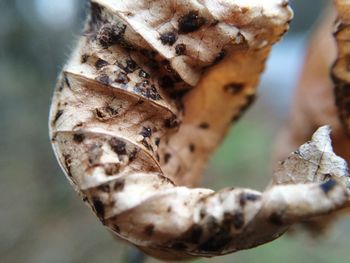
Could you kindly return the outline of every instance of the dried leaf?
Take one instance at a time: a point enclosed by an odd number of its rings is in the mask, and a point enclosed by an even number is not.
[[[302,158],[293,161],[310,181],[304,184],[273,185],[263,193],[248,189],[230,188],[215,192],[209,189],[194,188],[211,153],[222,139],[232,119],[236,120],[253,101],[258,80],[271,47],[287,29],[292,14],[285,0],[256,1],[171,1],[128,1],[94,0],[91,6],[91,15],[76,49],[62,72],[53,99],[50,116],[50,134],[55,153],[70,182],[99,218],[115,236],[128,241],[155,257],[166,259],[183,259],[195,256],[213,256],[253,247],[277,238],[295,222],[334,211],[344,207],[348,201],[348,181],[343,160],[332,154],[327,127],[316,132],[312,143],[305,145],[299,150],[320,163],[320,172],[314,172],[315,165]],[[318,176],[334,168],[330,181]]]

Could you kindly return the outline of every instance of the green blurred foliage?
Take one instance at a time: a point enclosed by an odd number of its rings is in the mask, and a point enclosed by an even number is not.
[[[73,0],[78,7],[70,24],[62,28],[53,28],[43,22],[35,9],[35,0],[0,0],[0,168],[0,195],[0,262],[7,263],[18,262],[35,263],[124,262],[126,246],[123,242],[116,243],[109,234],[73,192],[54,158],[48,137],[47,120],[50,101],[57,75],[75,42],[83,24],[87,5],[85,0]],[[203,185],[217,189],[231,185],[249,187],[262,190],[269,180],[270,170],[270,155],[277,128],[280,124],[274,114],[274,110],[265,105],[257,103],[237,126],[233,128],[212,160],[205,177]],[[209,260],[203,259],[196,262],[258,262],[262,263],[287,262],[348,262],[347,240],[350,233],[349,225],[344,221],[332,231],[327,240],[315,241],[304,235],[287,236],[259,248]],[[292,23],[293,32],[304,32],[318,15],[321,5],[326,1],[317,1],[317,7],[298,0],[295,4],[297,10],[295,22]],[[146,262],[155,262],[152,258]]]

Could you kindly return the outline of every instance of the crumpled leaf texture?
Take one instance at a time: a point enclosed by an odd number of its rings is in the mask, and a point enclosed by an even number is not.
[[[325,214],[345,207],[349,201],[347,164],[331,151],[328,127],[318,129],[311,142],[304,145],[281,166],[269,188],[262,193],[249,189],[229,188],[216,192],[210,189],[195,188],[211,153],[222,140],[232,121],[236,121],[254,100],[256,87],[271,47],[287,30],[292,14],[286,0],[187,1],[128,1],[92,0],[91,15],[76,48],[61,75],[53,98],[50,116],[50,134],[55,154],[69,181],[106,227],[117,237],[130,242],[149,254],[162,259],[184,259],[199,256],[211,257],[253,247],[275,239],[285,232],[292,224],[311,217]]]

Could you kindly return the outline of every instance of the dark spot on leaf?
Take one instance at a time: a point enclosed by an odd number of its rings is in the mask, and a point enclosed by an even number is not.
[[[113,188],[115,192],[119,192],[123,190],[125,185],[125,180],[123,179],[116,181]]]
[[[106,121],[112,118],[113,118],[118,115],[118,110],[113,108],[110,106],[105,106],[107,107],[97,108],[95,110],[95,116],[98,120],[102,121]]]
[[[120,233],[120,227],[118,225],[114,225],[113,228],[114,231],[118,233]]]
[[[198,11],[190,11],[190,12],[180,18],[178,22],[179,32],[184,34],[196,31],[197,30],[202,26],[205,24],[206,20],[202,17],[200,17]]]
[[[142,69],[140,69],[139,73],[139,77],[144,78],[148,78],[151,76],[149,74]]]
[[[216,19],[209,25],[212,26],[217,26],[215,25],[219,24],[220,21]]]
[[[165,128],[170,128],[168,129],[178,127],[180,124],[178,120],[177,120],[175,116],[171,118],[165,120],[164,123]]]
[[[209,124],[205,122],[203,122],[199,124],[199,128],[204,129],[208,129],[209,128]]]
[[[110,187],[108,183],[106,184],[100,185],[98,188],[99,190],[106,193],[110,193]]]
[[[142,130],[139,134],[143,136],[144,138],[148,138],[151,137],[152,133],[152,129],[147,127],[142,127]]]
[[[239,197],[239,201],[241,206],[245,206],[245,205],[247,201],[251,201],[253,202],[261,198],[260,197],[260,196],[255,194],[249,193],[243,193],[245,192],[241,193]]]
[[[331,179],[321,184],[320,187],[325,194],[326,192],[326,194],[332,190],[337,184],[337,182],[333,179]]]
[[[184,44],[177,44],[175,47],[175,51],[176,55],[180,56],[181,55],[185,55],[186,53],[186,45]]]
[[[115,80],[116,83],[125,84],[127,84],[129,82],[129,78],[128,78],[127,74],[123,73],[124,72],[119,72]]]
[[[139,83],[135,86],[133,90],[137,93],[149,99],[156,100],[160,100],[161,98],[161,97],[156,88],[154,85],[149,86],[149,81],[147,80],[142,81],[144,82]]]
[[[160,143],[160,138],[155,138],[155,145],[158,147]]]
[[[107,176],[109,176],[117,174],[120,170],[120,164],[116,163],[108,163],[110,164],[105,164],[104,167],[105,172]]]
[[[82,64],[87,62],[89,57],[87,54],[83,54],[81,57],[81,62]]]
[[[104,219],[104,215],[105,213],[104,209],[104,205],[102,201],[98,198],[94,197],[92,201],[94,209],[97,215],[100,219]]]
[[[189,149],[192,154],[195,150],[195,146],[192,142],[190,145],[189,143]]]
[[[126,153],[126,146],[125,142],[116,138],[112,138],[109,142],[110,145],[113,151],[119,155],[125,155]]]
[[[70,155],[68,154],[63,154],[64,161],[65,167],[67,170],[67,172],[70,177],[72,176],[71,173],[71,166],[72,160]]]
[[[284,224],[282,219],[283,213],[284,212],[280,211],[278,212],[273,212],[269,217],[269,221],[273,224],[279,226],[283,225]]]
[[[252,105],[256,98],[256,96],[255,94],[251,94],[246,96],[246,101],[245,105],[243,105],[237,114],[233,116],[232,120],[233,122],[238,120],[242,115],[243,117],[243,115],[250,106]]]
[[[165,153],[164,156],[164,162],[166,165],[169,161],[171,157],[171,154],[169,153]]]
[[[96,69],[100,70],[102,68],[110,64],[108,62],[104,60],[99,58],[95,63],[95,65]]]
[[[58,120],[62,115],[64,111],[62,110],[58,110],[56,113],[56,114],[53,120],[53,125],[55,125]]]
[[[152,224],[147,225],[144,229],[144,233],[148,236],[152,236],[154,233],[154,229],[156,227]]]
[[[79,143],[83,142],[85,138],[85,135],[82,133],[76,133],[74,134],[73,135],[73,140],[74,142]]]
[[[234,213],[232,218],[232,222],[234,226],[236,229],[240,229],[244,224],[244,214],[242,212],[238,211],[237,211],[235,212]]]
[[[200,218],[203,219],[206,215],[207,214],[205,209],[203,208],[201,208],[200,213]]]
[[[110,79],[108,75],[104,74],[101,75],[96,77],[96,80],[100,82],[105,85],[109,85],[110,81]]]
[[[127,73],[131,73],[135,71],[138,67],[137,63],[133,60],[131,59],[127,59],[126,62],[126,66],[125,64],[124,69]]]
[[[244,84],[242,83],[230,83],[224,86],[224,90],[229,93],[235,95],[239,93],[243,90],[244,86]]]
[[[65,78],[65,83],[68,88],[71,89],[71,86],[69,81],[66,75],[65,74],[64,80]]]
[[[167,32],[163,34],[160,37],[160,39],[163,45],[167,45],[171,46],[175,43],[177,39],[177,35],[173,32]]]
[[[100,29],[98,33],[97,38],[102,47],[107,48],[112,45],[118,43],[121,38],[122,38],[124,33],[126,29],[126,25],[122,24],[123,25],[118,25],[104,24]]]
[[[218,63],[224,59],[226,55],[226,51],[225,50],[221,50],[216,57],[213,62],[214,65]]]
[[[131,153],[130,152],[129,158],[129,162],[131,162],[135,160],[138,152],[138,149],[136,148],[135,147]]]

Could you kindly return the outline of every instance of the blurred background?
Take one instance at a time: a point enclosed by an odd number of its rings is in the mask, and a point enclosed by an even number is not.
[[[21,262],[32,263],[126,262],[129,249],[126,244],[120,242],[116,243],[109,234],[80,200],[69,185],[54,158],[48,137],[47,121],[50,102],[56,78],[80,33],[87,9],[87,0],[0,0],[0,209],[0,262],[5,263]],[[327,1],[298,1],[291,2],[295,12],[295,18],[291,25],[291,29],[283,41],[274,48],[261,83],[259,100],[238,124],[233,127],[229,135],[212,160],[204,180],[203,185],[217,189],[232,185],[254,188],[262,191],[269,181],[273,143],[279,128],[285,119],[301,65],[306,43],[313,26],[322,12]],[[304,233],[285,236],[269,244],[253,249],[213,259],[201,259],[196,262],[257,262],[261,263],[294,262],[322,263],[326,262],[349,263],[350,218],[337,222],[324,239],[314,240]],[[158,261],[148,258],[147,263]]]

